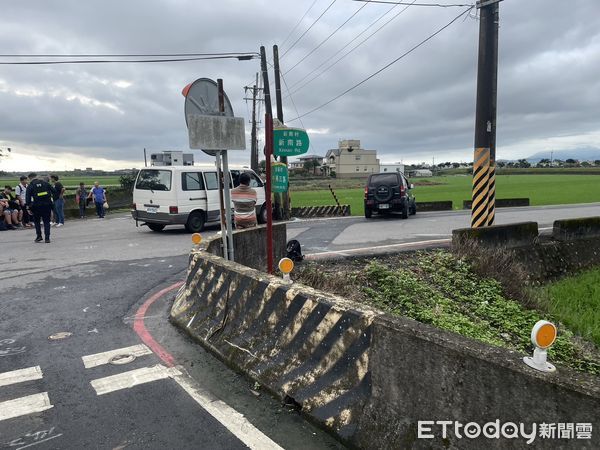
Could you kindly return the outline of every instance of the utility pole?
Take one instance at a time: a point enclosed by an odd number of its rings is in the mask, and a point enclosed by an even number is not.
[[[266,170],[266,190],[265,194],[266,198],[267,218],[267,272],[272,274],[274,269],[273,260],[274,260],[273,249],[272,214],[271,189],[271,160],[273,148],[273,132],[272,109],[266,57],[265,46],[260,46],[261,64],[261,70],[263,78],[265,107],[265,148]]]
[[[277,118],[282,126],[284,124],[282,104],[280,73],[278,49],[278,45],[274,45],[273,48],[274,70],[275,84],[276,104],[277,108]],[[275,207],[277,218],[282,219],[286,219],[289,217],[288,208],[289,201],[288,200],[289,190],[281,195],[279,193],[275,193]],[[287,157],[281,156],[279,161],[287,165]]]
[[[495,216],[495,182],[496,136],[497,83],[499,4],[500,0],[483,0],[477,2],[477,7],[480,11],[479,47],[478,56],[477,90],[473,174],[473,182],[471,220],[471,227],[475,228],[493,225]]]
[[[245,91],[251,88],[252,92],[252,118],[251,145],[251,149],[250,166],[252,170],[258,173],[258,152],[257,129],[256,110],[257,94],[260,89],[258,87],[258,72],[256,75],[256,81],[253,87],[245,86]],[[245,100],[249,100],[247,97]]]

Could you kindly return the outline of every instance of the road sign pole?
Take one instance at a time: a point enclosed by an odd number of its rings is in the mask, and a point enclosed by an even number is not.
[[[231,181],[228,163],[228,151],[222,151],[223,162],[224,184],[225,219],[227,239],[227,250],[228,260],[234,261],[234,253],[233,232],[232,219],[231,198],[230,191]]]
[[[223,193],[223,173],[221,163],[221,151],[217,151],[215,155],[219,189],[220,210],[221,224],[221,235],[223,246],[223,257],[227,259],[229,254],[228,249],[227,231],[225,219],[225,207]]]
[[[268,76],[265,46],[260,46],[261,64],[261,69],[263,77],[264,92],[265,98],[265,148],[266,170],[266,196],[267,218],[267,235],[266,239],[267,255],[267,272],[273,274],[273,263],[274,261],[273,248],[272,213],[271,190],[271,161],[273,150],[273,134],[272,109]]]
[[[277,117],[282,127],[284,123],[281,89],[280,72],[279,61],[278,46],[274,44],[273,48],[274,70],[276,95]],[[281,207],[282,211],[281,218],[285,219],[289,219],[289,185],[285,192],[281,193],[281,197],[282,203]],[[281,156],[279,161],[287,165],[288,161],[286,156]],[[278,194],[276,194],[276,199],[278,198]]]

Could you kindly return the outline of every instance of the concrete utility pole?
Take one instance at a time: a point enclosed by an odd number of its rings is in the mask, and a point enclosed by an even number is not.
[[[271,189],[271,158],[273,150],[273,132],[272,109],[269,83],[265,47],[261,45],[260,49],[261,61],[261,70],[263,78],[265,109],[265,148],[266,170],[266,190],[265,194],[266,198],[267,216],[267,265],[268,273],[273,274],[273,262],[274,258],[273,251],[272,214]]]
[[[278,49],[277,45],[273,46],[274,69],[276,102],[277,110],[277,118],[282,125],[284,124],[282,104],[280,73]],[[275,192],[275,203],[276,217],[279,219],[285,219],[289,218],[288,210],[289,200],[289,190],[281,194]],[[281,156],[279,161],[287,165],[287,157]]]
[[[258,87],[258,72],[256,75],[256,81],[253,87],[245,86],[245,90],[252,89],[252,116],[251,145],[251,149],[250,166],[253,171],[258,172],[258,160],[259,162],[258,153],[257,128],[256,110],[257,94],[260,89]],[[245,100],[249,100],[247,97]]]
[[[498,47],[499,2],[503,0],[484,0],[477,2],[477,7],[480,11],[479,47],[478,58],[476,114],[473,173],[473,183],[471,221],[471,228],[493,225],[495,216],[495,188],[496,142],[497,79]]]

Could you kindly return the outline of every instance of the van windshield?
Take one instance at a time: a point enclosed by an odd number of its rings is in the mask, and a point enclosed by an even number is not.
[[[147,169],[142,169],[138,176],[135,188],[142,190],[165,191],[171,191],[171,171],[167,170]]]

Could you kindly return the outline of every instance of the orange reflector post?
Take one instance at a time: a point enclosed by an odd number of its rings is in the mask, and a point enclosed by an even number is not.
[[[287,258],[282,258],[279,262],[278,266],[280,271],[284,274],[288,274],[292,271],[294,267],[294,263],[291,259],[286,257]]]
[[[200,233],[193,233],[191,237],[193,244],[198,245],[202,242],[202,235],[201,237]]]
[[[556,338],[557,334],[557,330],[555,325],[550,322],[544,321],[539,321],[534,327],[532,331],[532,341],[536,346],[544,349],[550,347],[554,342]]]

